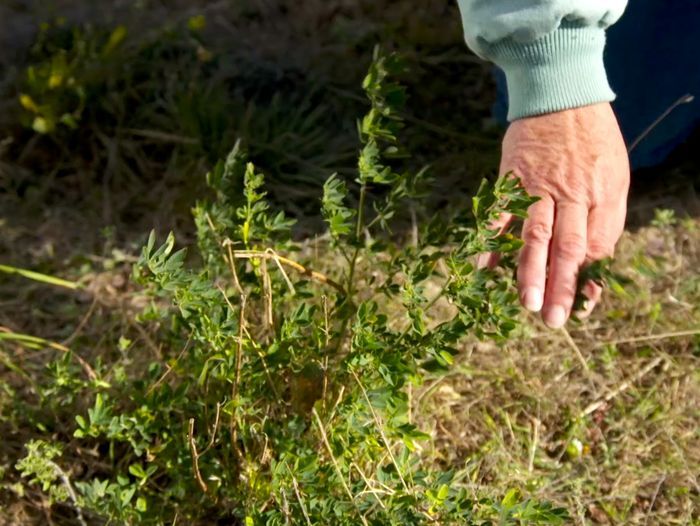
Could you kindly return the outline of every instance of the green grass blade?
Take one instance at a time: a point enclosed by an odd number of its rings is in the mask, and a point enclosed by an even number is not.
[[[9,274],[17,274],[28,279],[47,284],[70,289],[73,291],[81,287],[78,283],[33,271],[0,264],[0,271]]]
[[[10,332],[6,332],[0,331],[0,341],[14,341],[23,344],[28,347],[36,349],[39,349],[43,347],[48,347],[65,352],[69,352],[69,349],[63,345],[35,336],[25,334]]]

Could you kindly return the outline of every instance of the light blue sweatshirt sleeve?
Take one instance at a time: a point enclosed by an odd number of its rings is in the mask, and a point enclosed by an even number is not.
[[[497,64],[506,73],[509,95],[509,120],[559,111],[613,100],[615,96],[609,85],[603,61],[605,42],[605,30],[620,18],[628,0],[458,0],[462,17],[467,44],[478,55]]]

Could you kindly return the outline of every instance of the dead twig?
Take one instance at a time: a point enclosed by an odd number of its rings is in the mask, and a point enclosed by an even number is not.
[[[539,434],[540,430],[541,422],[539,418],[532,418],[532,424],[533,430],[532,432],[533,436],[529,453],[528,470],[529,473],[532,473],[534,469],[534,462],[539,440]]]
[[[602,407],[610,401],[628,389],[632,385],[640,380],[661,363],[665,359],[662,357],[657,357],[648,364],[630,379],[623,382],[615,389],[600,400],[590,404],[585,408],[581,414],[581,418],[585,417],[593,413]]]
[[[263,297],[265,304],[265,321],[268,329],[273,330],[274,326],[273,299],[272,283],[269,274],[267,264],[267,259],[263,259],[260,266],[260,270],[262,282]]]
[[[628,153],[632,153],[645,138],[664,120],[677,108],[682,105],[690,103],[694,101],[694,96],[691,94],[685,94],[678,99],[654,121],[632,142],[628,149]]]
[[[200,486],[204,493],[208,493],[208,487],[201,474],[199,464],[199,459],[212,447],[215,442],[219,427],[220,418],[221,404],[217,402],[215,419],[208,444],[200,453],[197,449],[196,442],[194,435],[194,430],[195,418],[189,418],[189,425],[188,440],[191,453],[195,478]]]
[[[159,360],[163,359],[161,348],[153,342],[145,329],[137,322],[133,322],[130,317],[125,314],[126,321],[129,326],[135,328],[145,343],[147,347],[151,349],[155,356]]]
[[[379,505],[382,509],[386,510],[386,506],[380,498],[379,495],[379,491],[373,487],[371,483],[365,474],[362,470],[356,463],[352,463],[351,467],[355,468],[358,473],[365,483],[367,487],[367,492],[373,495],[373,496]],[[380,491],[387,494],[393,494],[393,490],[386,489]]]
[[[258,345],[253,341],[252,337],[246,327],[245,330],[246,335],[261,361],[264,370],[266,374],[267,379],[273,393],[278,400],[283,400],[278,390],[275,385],[261,349],[259,345]]]
[[[346,294],[345,288],[341,285],[325,275],[308,268],[297,262],[272,252],[264,251],[243,250],[232,252],[234,257],[238,259],[253,259],[276,260],[279,264],[283,264],[292,268],[304,275],[318,282],[329,285],[345,296]]]
[[[242,296],[244,295],[244,291],[240,283],[235,265],[235,260],[232,247],[233,243],[227,239],[224,243],[227,248],[228,254],[228,260],[232,275],[235,287],[240,295]]]
[[[194,437],[194,418],[189,418],[189,425],[188,440],[192,458],[194,475],[203,492],[208,494],[208,487],[202,477],[199,467],[199,455]]]
[[[571,336],[569,332],[564,328],[562,328],[561,331],[571,348],[573,349],[576,356],[588,376],[590,375],[590,368],[585,359],[578,346]]]
[[[81,526],[87,526],[87,524],[82,513],[78,498],[73,488],[72,484],[68,475],[59,465],[48,459],[48,464],[53,468],[55,472],[61,480],[62,483],[68,492],[69,498],[72,503],[77,516],[77,519]]]

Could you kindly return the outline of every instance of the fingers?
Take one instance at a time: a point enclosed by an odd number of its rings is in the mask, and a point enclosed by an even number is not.
[[[496,266],[500,258],[499,253],[485,253],[479,255],[477,259],[477,268],[492,268]],[[512,214],[502,214],[499,218],[490,225],[490,229],[498,230],[499,234],[505,232],[512,222],[513,218]]]
[[[560,328],[564,326],[571,312],[577,289],[577,278],[580,267],[585,260],[588,246],[587,242],[588,210],[584,205],[573,203],[564,203],[557,206],[554,222],[549,261],[549,278],[546,285],[545,300],[543,310],[543,319],[550,328]]]
[[[542,309],[544,322],[551,328],[561,328],[570,316],[577,290],[577,279],[580,268],[584,263],[599,260],[613,255],[615,245],[621,235],[624,225],[624,212],[596,207],[588,211],[585,206],[572,203],[555,205],[551,198],[545,197],[531,207],[523,229],[524,246],[521,252],[518,270],[518,284],[521,301],[524,307],[533,312],[537,312]],[[592,282],[584,284],[583,292],[587,299],[584,309],[576,314],[580,318],[585,318],[591,313],[602,295],[602,287]]]
[[[547,264],[554,219],[554,202],[549,196],[542,198],[530,207],[528,211],[528,218],[524,221],[522,237],[524,244],[520,254],[517,277],[520,298],[523,306],[532,312],[539,312],[543,305],[547,272]]]
[[[587,249],[585,260],[586,264],[606,258],[614,255],[615,246],[621,235],[624,228],[624,222],[625,212],[607,207],[594,207],[589,211],[588,220]],[[590,281],[584,285],[583,293],[587,298],[586,306],[582,312],[577,313],[578,317],[583,319],[591,313],[599,301],[602,294],[602,287]]]
[[[587,298],[583,306],[583,309],[575,312],[576,317],[581,320],[585,319],[591,315],[595,307],[600,300],[602,293],[602,288],[592,281],[589,281],[583,285],[582,294]]]

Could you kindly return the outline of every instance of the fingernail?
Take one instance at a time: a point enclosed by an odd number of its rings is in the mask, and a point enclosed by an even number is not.
[[[555,305],[548,311],[544,318],[544,320],[547,326],[553,329],[558,329],[564,326],[567,320],[567,316],[566,309],[559,305]]]
[[[481,269],[487,267],[489,260],[490,256],[489,252],[484,254],[480,254],[477,258],[477,268]]]
[[[533,312],[538,312],[542,309],[543,301],[543,295],[539,288],[533,287],[528,287],[524,292],[522,297],[522,301],[523,305],[528,311]]]

